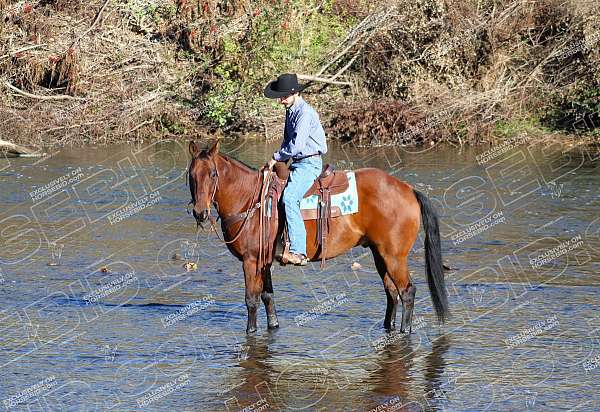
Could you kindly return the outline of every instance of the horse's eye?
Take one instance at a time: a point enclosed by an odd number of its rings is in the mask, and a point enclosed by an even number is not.
[[[212,169],[210,172],[210,177],[212,178],[216,177],[217,173],[216,169]]]

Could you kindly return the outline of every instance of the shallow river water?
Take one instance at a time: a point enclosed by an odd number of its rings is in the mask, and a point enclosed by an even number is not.
[[[382,326],[386,298],[368,249],[356,248],[328,262],[323,271],[315,263],[303,268],[273,266],[273,278],[280,330],[267,331],[264,308],[259,308],[259,330],[253,337],[245,334],[244,283],[241,266],[212,232],[196,233],[194,220],[185,211],[190,197],[184,175],[189,158],[186,142],[67,148],[40,159],[0,159],[0,401],[4,409],[23,411],[87,410],[274,411],[449,411],[600,410],[600,149],[520,140],[508,143],[501,152],[438,146],[425,150],[382,148],[362,149],[333,143],[325,160],[342,170],[371,166],[382,168],[429,194],[440,215],[444,260],[456,270],[446,273],[452,318],[440,327],[434,318],[423,266],[422,234],[410,256],[410,269],[418,291],[412,335],[387,334]],[[255,167],[262,166],[277,144],[246,140],[225,141],[221,150]],[[186,260],[198,264],[190,273],[182,267]]]

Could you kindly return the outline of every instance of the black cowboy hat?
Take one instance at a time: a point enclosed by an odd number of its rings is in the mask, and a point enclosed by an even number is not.
[[[265,87],[264,91],[264,95],[269,98],[273,98],[286,97],[292,94],[302,91],[307,85],[300,85],[298,82],[297,75],[285,73],[280,75],[276,80],[272,81]]]

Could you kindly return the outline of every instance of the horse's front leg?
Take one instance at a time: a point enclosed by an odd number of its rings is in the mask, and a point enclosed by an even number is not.
[[[245,298],[248,314],[247,327],[246,332],[250,334],[256,332],[257,328],[257,310],[259,306],[261,294],[263,290],[263,278],[261,273],[257,273],[257,264],[256,259],[248,258],[243,261],[243,267],[245,278]]]
[[[267,313],[268,327],[270,329],[274,329],[279,327],[278,321],[275,308],[274,296],[271,278],[271,266],[270,264],[265,267],[263,275],[263,290],[261,294],[261,298],[265,306],[266,312]]]

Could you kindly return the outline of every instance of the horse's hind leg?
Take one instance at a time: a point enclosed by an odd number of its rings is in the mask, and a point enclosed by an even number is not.
[[[395,320],[396,322],[396,315],[398,303],[398,291],[389,275],[386,273],[383,278],[384,286],[386,293],[387,300],[386,315],[384,323],[384,327],[389,330],[394,330],[396,327]]]
[[[405,332],[408,327],[408,333],[412,333],[412,318],[414,307],[414,303],[416,291],[416,287],[411,283],[400,293],[403,306],[403,310],[401,328],[401,332]]]
[[[387,272],[385,262],[375,247],[371,247],[373,254],[376,267],[379,274],[382,279],[387,299],[387,303],[384,324],[384,328],[390,330],[395,329],[395,323],[398,300],[398,291],[392,280]]]
[[[268,327],[270,329],[274,329],[279,327],[278,321],[275,308],[274,296],[271,278],[271,265],[267,265],[263,274],[263,290],[261,294],[261,298],[264,304],[267,315]]]
[[[416,287],[410,282],[407,260],[406,256],[397,257],[397,255],[389,254],[382,254],[390,277],[393,282],[400,293],[403,308],[400,332],[411,332],[412,317],[414,306],[414,299],[416,291]]]

